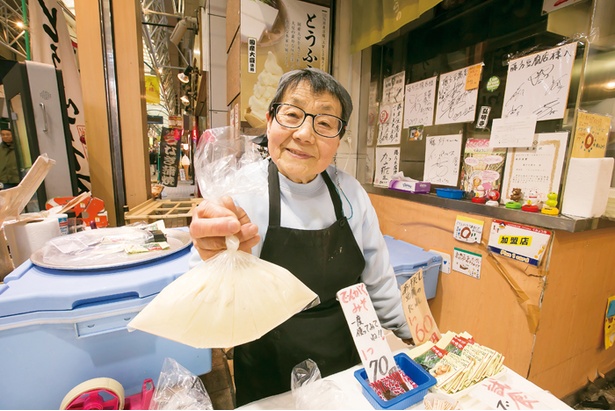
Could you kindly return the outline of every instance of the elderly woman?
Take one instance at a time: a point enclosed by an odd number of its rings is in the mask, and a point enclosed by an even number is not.
[[[225,248],[225,236],[236,235],[242,243],[239,249],[286,268],[321,297],[320,305],[297,314],[256,341],[234,347],[234,372],[238,405],[290,390],[291,368],[307,359],[315,360],[323,377],[359,364],[360,359],[336,294],[340,289],[361,282],[365,283],[382,325],[404,340],[412,338],[405,319],[398,289],[384,239],[380,231],[376,214],[367,194],[358,181],[332,164],[352,110],[352,103],[348,93],[340,83],[327,73],[316,69],[304,69],[286,73],[281,79],[266,116],[268,149],[271,158],[258,170],[268,177],[268,197],[265,189],[263,196],[227,197],[215,202],[205,200],[196,209],[189,229],[201,259],[208,259]]]

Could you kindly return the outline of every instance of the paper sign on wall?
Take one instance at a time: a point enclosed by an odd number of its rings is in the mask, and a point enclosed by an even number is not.
[[[508,63],[508,71],[502,111],[502,118],[536,115],[538,121],[563,118],[567,103],[567,99],[570,86],[572,68],[576,52],[577,42],[569,44],[525,56],[512,60]]]
[[[437,97],[436,116],[435,122],[437,125],[454,123],[471,122],[474,120],[476,112],[478,93],[478,87],[470,90],[465,88],[468,81],[469,66],[461,69],[440,75],[439,85]]]
[[[436,184],[440,184],[450,186],[456,186],[458,181],[459,174],[461,153],[462,135],[457,134],[452,135],[430,136],[426,138],[425,158],[423,180]]]
[[[604,339],[605,349],[610,348],[615,342],[615,295],[608,298],[605,318],[604,331]]]
[[[406,85],[405,90],[404,128],[420,125],[427,126],[433,125],[433,120],[435,104],[435,90],[437,77],[431,77],[431,78],[416,82]]]
[[[550,239],[551,232],[543,229],[500,220],[493,220],[488,243],[489,250],[495,253],[509,258],[536,266],[540,265]]]
[[[468,243],[480,243],[482,236],[483,224],[482,220],[475,219],[463,216],[457,216],[456,222],[454,230],[454,239]]]
[[[401,291],[402,303],[407,322],[409,326],[415,345],[419,345],[427,341],[435,343],[441,338],[441,334],[433,317],[427,302],[424,286],[423,271],[419,268],[401,287]]]
[[[475,278],[480,279],[481,266],[482,262],[482,255],[477,253],[472,252],[455,247],[453,254],[453,270],[457,271],[461,273]]]
[[[375,382],[386,376],[397,368],[392,352],[387,342],[382,328],[364,283],[360,283],[340,290],[336,294],[341,306],[368,378],[370,382]]]
[[[605,156],[611,124],[611,116],[595,114],[579,111],[577,117],[574,135],[572,142],[572,150],[571,157],[590,158],[600,158]]]
[[[397,173],[399,169],[400,151],[400,147],[377,147],[376,149],[374,185],[387,187],[392,176]]]

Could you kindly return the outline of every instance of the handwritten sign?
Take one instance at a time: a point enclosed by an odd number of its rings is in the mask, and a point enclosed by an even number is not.
[[[377,145],[389,145],[400,144],[402,125],[403,103],[393,103],[393,104],[381,106],[379,116],[380,122]]]
[[[531,147],[533,142],[537,119],[535,115],[520,117],[511,117],[504,119],[494,119],[492,123],[492,128],[488,146],[495,148],[520,147]]]
[[[589,113],[581,111],[578,111],[575,130],[572,145],[572,150],[571,157],[592,158],[600,158],[605,156],[608,139],[611,123],[611,117],[609,116]]]
[[[478,87],[467,91],[466,86],[469,67],[462,68],[462,69],[440,75],[438,94],[437,98],[436,125],[445,124],[467,122],[474,121],[477,104],[478,92]]]
[[[480,243],[482,237],[483,221],[481,220],[463,216],[457,216],[453,235],[456,240],[468,243]]]
[[[427,341],[435,343],[441,338],[441,334],[439,330],[428,305],[424,287],[423,271],[419,268],[401,287],[401,291],[402,303],[406,319],[410,329],[415,345],[420,345]]]
[[[515,380],[507,378],[508,373],[497,378],[495,377],[486,379],[479,383],[472,391],[472,397],[478,399],[479,405],[475,409],[514,410],[539,410],[558,409],[534,396],[523,387]]]
[[[399,169],[400,147],[377,147],[376,150],[374,185],[383,186],[388,187],[389,182],[393,175],[397,173]]]
[[[482,255],[477,253],[472,252],[455,247],[453,254],[453,264],[452,266],[454,270],[477,279],[480,279],[481,266],[482,262]]]
[[[368,378],[370,382],[375,382],[397,369],[391,350],[387,342],[382,328],[364,283],[360,283],[340,290],[336,295],[340,303]]]
[[[383,95],[382,102],[383,104],[398,103],[403,103],[404,98],[404,94],[405,72],[401,72],[394,75],[385,78],[383,82]]]
[[[482,63],[468,67],[468,72],[467,72],[465,89],[470,90],[478,88],[481,76],[482,70],[484,64]]]
[[[551,235],[550,231],[539,228],[493,219],[488,243],[488,247],[491,252],[510,258],[514,260],[527,263],[536,266],[540,264],[541,260],[544,255]]]
[[[440,184],[450,186],[456,186],[458,181],[461,152],[462,136],[458,134],[453,135],[431,136],[426,138],[426,148],[423,180],[436,184]]]
[[[566,107],[571,78],[571,73],[577,46],[576,42],[512,60],[508,63],[508,71],[502,113],[502,118],[510,117],[536,115],[538,121],[563,118]]]
[[[532,148],[513,148],[508,150],[506,162],[506,166],[502,188],[502,203],[507,202],[512,188],[520,188],[525,198],[534,193],[540,201],[546,201],[547,195],[551,192],[558,193],[565,154],[568,132],[558,132],[556,133],[537,133]]]
[[[418,125],[429,126],[433,125],[433,119],[435,108],[435,90],[437,77],[434,76],[428,79],[416,82],[406,85],[405,94],[404,128]]]

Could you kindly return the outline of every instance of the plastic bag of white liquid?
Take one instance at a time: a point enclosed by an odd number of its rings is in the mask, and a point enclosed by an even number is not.
[[[137,329],[198,348],[226,348],[256,340],[297,313],[318,302],[318,296],[286,269],[239,250],[239,240],[232,236],[226,239],[227,249],[206,261],[200,263],[166,287],[128,324],[129,329]],[[232,138],[229,128],[225,127],[202,137],[206,146],[198,148],[197,165],[197,178],[202,191],[207,198],[213,199],[226,195],[267,190],[267,183],[255,184],[254,179],[242,173],[249,161],[238,154],[239,143]],[[257,154],[254,161],[266,161]],[[250,186],[245,183],[246,179],[251,181]]]

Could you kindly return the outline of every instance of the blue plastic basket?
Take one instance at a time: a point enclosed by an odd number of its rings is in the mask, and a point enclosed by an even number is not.
[[[358,380],[362,387],[363,394],[374,408],[378,409],[393,410],[398,410],[405,409],[422,400],[427,393],[429,388],[435,385],[437,382],[436,378],[424,370],[420,365],[415,362],[405,353],[400,353],[394,356],[395,362],[404,373],[417,384],[417,387],[388,401],[382,400],[372,388],[369,383],[365,369],[362,368],[354,372],[354,376]]]

